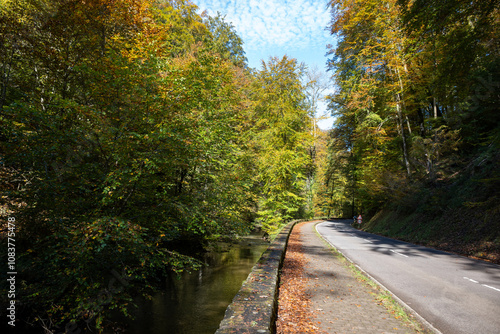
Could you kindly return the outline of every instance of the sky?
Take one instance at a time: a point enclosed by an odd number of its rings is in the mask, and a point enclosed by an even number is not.
[[[250,67],[260,69],[262,60],[268,61],[270,57],[281,57],[286,54],[288,56],[306,64],[310,68],[315,67],[324,72],[326,77],[331,75],[326,72],[326,44],[334,44],[334,40],[327,30],[330,19],[330,13],[327,7],[327,0],[267,0],[263,1],[255,0],[192,0],[199,8],[200,13],[206,10],[209,15],[214,16],[219,12],[225,17],[225,21],[231,23],[244,43],[243,47]],[[318,122],[319,127],[325,130],[331,129],[333,121],[330,116]],[[317,116],[328,116],[325,103],[320,103]]]

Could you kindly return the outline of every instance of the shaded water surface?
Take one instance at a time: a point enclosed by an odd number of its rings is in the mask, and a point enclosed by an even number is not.
[[[151,301],[141,300],[137,302],[138,309],[133,312],[136,320],[128,322],[127,333],[162,334],[212,334],[216,331],[228,305],[229,305],[253,267],[269,244],[256,236],[250,236],[243,239],[239,244],[233,245],[226,252],[214,252],[206,254],[205,260],[209,265],[199,271],[191,273],[184,273],[179,280],[174,276],[168,278],[166,284],[166,290],[155,295]]]

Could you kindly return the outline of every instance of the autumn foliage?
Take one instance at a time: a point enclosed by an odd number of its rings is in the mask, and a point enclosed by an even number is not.
[[[232,237],[246,233],[256,224],[263,225],[257,213],[265,211],[264,217],[277,216],[275,220],[265,219],[264,229],[270,233],[287,219],[298,217],[302,212],[301,171],[306,161],[301,152],[309,119],[302,102],[299,64],[293,59],[273,60],[260,71],[248,69],[241,40],[230,25],[220,16],[199,15],[197,7],[189,1],[145,0],[14,0],[0,2],[0,75],[0,154],[2,182],[2,215],[16,217],[20,278],[18,296],[23,306],[17,318],[49,331],[90,326],[102,330],[108,316],[116,309],[127,316],[137,295],[147,296],[160,287],[167,271],[182,272],[200,267],[195,253],[220,236]],[[284,169],[279,164],[289,157],[291,163]],[[273,96],[257,91],[265,86]],[[276,152],[286,154],[275,161]],[[282,99],[283,105],[269,102]]]
[[[389,202],[406,206],[401,200],[413,201],[408,195],[421,198],[428,189],[469,179],[480,160],[498,166],[499,129],[498,124],[498,86],[499,60],[498,49],[499,11],[496,1],[406,1],[389,0],[379,1],[335,0],[330,2],[332,17],[330,31],[337,39],[336,45],[330,46],[328,64],[338,89],[329,98],[329,108],[336,119],[334,128],[331,133],[329,169],[330,207],[334,215],[349,217],[361,212],[372,215]],[[498,185],[498,174],[492,175],[490,170],[482,177]],[[492,195],[493,183],[487,192]]]
[[[497,259],[500,251],[499,170],[500,157],[499,86],[500,68],[499,55],[500,9],[497,1],[451,1],[389,0],[379,1],[333,0],[329,2],[332,20],[329,28],[337,43],[329,46],[328,65],[338,89],[328,97],[330,110],[336,120],[330,135],[327,162],[320,168],[325,182],[318,194],[317,211],[345,217],[362,214],[365,222],[374,219],[365,228],[374,232],[482,258]]]
[[[374,215],[382,209],[427,218],[464,210],[474,216],[469,230],[457,225],[451,230],[458,237],[487,235],[486,245],[498,245],[499,228],[498,223],[499,153],[499,10],[497,1],[333,0],[329,2],[336,45],[328,48],[328,66],[337,90],[327,98],[335,123],[333,131],[318,134],[314,114],[317,103],[315,79],[304,79],[308,69],[295,59],[271,57],[257,69],[249,69],[241,39],[223,16],[209,17],[188,0],[4,0],[0,2],[0,206],[2,218],[15,217],[19,281],[17,295],[22,304],[18,319],[49,332],[88,326],[102,330],[108,316],[117,310],[127,316],[136,296],[148,296],[160,286],[167,271],[181,272],[201,266],[195,254],[217,238],[241,235],[258,226],[271,235],[288,219],[316,216]],[[416,228],[407,232],[416,238],[427,236]],[[0,252],[6,253],[4,237]]]

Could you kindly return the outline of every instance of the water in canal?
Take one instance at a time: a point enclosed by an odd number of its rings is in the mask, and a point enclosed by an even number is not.
[[[214,252],[206,254],[204,259],[209,265],[198,271],[190,274],[185,272],[179,280],[174,276],[167,279],[166,290],[155,295],[151,301],[141,300],[137,302],[138,309],[133,312],[135,319],[128,322],[127,333],[136,334],[213,334],[217,329],[226,309],[250,272],[253,266],[267,248],[269,244],[257,236],[244,237],[238,244],[232,246],[224,252]]]

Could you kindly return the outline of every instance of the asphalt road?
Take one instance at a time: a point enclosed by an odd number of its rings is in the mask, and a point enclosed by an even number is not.
[[[452,334],[462,333],[467,334],[500,334],[500,266],[476,260],[371,234],[354,229],[349,224],[353,221],[336,220],[321,223],[316,226],[317,231],[337,249],[409,306],[441,333]]]

